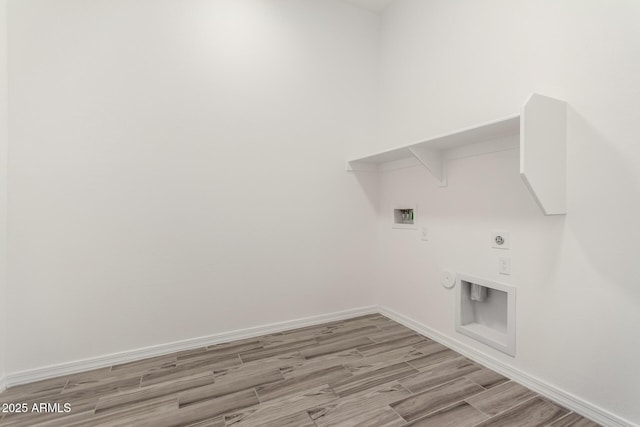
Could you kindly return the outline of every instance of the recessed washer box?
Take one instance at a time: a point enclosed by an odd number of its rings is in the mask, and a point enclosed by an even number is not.
[[[417,229],[417,223],[416,219],[417,215],[417,209],[416,205],[403,204],[401,205],[396,205],[392,207],[392,228],[411,229]]]
[[[456,331],[474,339],[511,356],[515,356],[515,317],[516,287],[463,274],[458,274],[457,280],[456,313],[455,325]]]

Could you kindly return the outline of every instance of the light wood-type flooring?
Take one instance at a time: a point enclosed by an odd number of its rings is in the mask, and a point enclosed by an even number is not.
[[[65,403],[71,404],[69,413],[5,413],[0,420],[2,426],[165,426],[233,427],[252,426],[268,427],[381,426],[434,426],[438,427],[507,426],[592,427],[596,424],[540,396],[524,387],[385,317],[377,314],[172,354],[15,387],[0,394],[0,403],[26,403],[30,411],[34,403],[58,403],[63,412]]]

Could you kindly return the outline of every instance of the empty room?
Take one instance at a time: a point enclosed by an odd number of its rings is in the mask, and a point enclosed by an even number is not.
[[[640,1],[631,0],[0,0],[0,426],[420,427],[631,427],[640,425],[640,140],[634,127],[640,123]]]

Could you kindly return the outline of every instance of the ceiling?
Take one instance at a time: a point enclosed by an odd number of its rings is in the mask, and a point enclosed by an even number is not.
[[[355,5],[375,12],[380,12],[395,0],[344,0]]]

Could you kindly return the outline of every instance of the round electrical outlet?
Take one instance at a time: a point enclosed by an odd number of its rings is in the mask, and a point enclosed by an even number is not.
[[[440,280],[442,286],[448,289],[453,288],[455,285],[456,280],[455,275],[456,274],[450,271],[446,270],[441,273]]]

